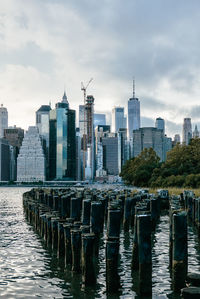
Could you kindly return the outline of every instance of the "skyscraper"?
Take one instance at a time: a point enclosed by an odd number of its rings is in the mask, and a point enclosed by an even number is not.
[[[117,133],[119,129],[125,129],[127,127],[126,123],[126,119],[124,115],[124,107],[114,107],[112,110],[112,132],[113,132]]]
[[[1,104],[0,111],[0,138],[4,137],[4,129],[7,129],[8,127],[8,113],[7,108],[3,107],[3,104]]]
[[[199,132],[196,124],[195,127],[195,128],[193,132],[193,138],[199,138]]]
[[[135,97],[135,85],[133,80],[133,97],[129,99],[128,104],[128,135],[129,139],[132,138],[133,138],[133,130],[138,130],[140,127],[140,103],[139,99]]]
[[[185,143],[187,145],[189,144],[190,140],[192,137],[192,131],[191,118],[184,118],[183,129],[183,141],[182,139],[183,143]]]
[[[10,153],[11,148],[8,142],[5,138],[0,138],[0,181],[9,181],[10,179]]]
[[[134,130],[133,139],[133,157],[135,157],[139,155],[144,148],[153,148],[157,155],[159,156],[161,161],[164,161],[166,156],[165,149],[165,138],[163,130],[158,129],[153,127],[143,127],[138,130]]]
[[[69,110],[69,105],[65,92],[62,101],[57,103],[55,109],[50,111],[50,130],[49,137],[50,135],[49,144],[49,176],[51,180],[54,179],[62,180],[65,179],[76,179],[76,140],[75,117],[75,111],[70,109]]]
[[[36,126],[38,127],[39,133],[42,139],[42,143],[46,160],[45,166],[46,164],[46,177],[48,181],[49,175],[49,153],[49,113],[51,109],[50,105],[42,105],[36,112]]]
[[[106,125],[106,116],[105,114],[95,113],[94,114],[94,128],[96,128],[96,126],[101,125]]]
[[[165,135],[165,123],[164,119],[163,119],[159,117],[160,118],[156,118],[155,127],[158,129],[163,130],[163,131]]]
[[[30,182],[45,181],[45,158],[43,150],[42,145],[41,137],[39,135],[38,128],[35,126],[30,126],[27,131],[23,140],[17,160],[17,181],[26,182]]]
[[[94,175],[94,143],[94,98],[92,95],[88,95],[86,99],[86,101],[85,105],[80,105],[79,108],[79,122],[80,136],[82,139],[81,145],[83,161],[82,162],[82,178],[85,179],[89,179],[87,180],[93,179]]]
[[[10,162],[11,166],[10,167],[10,178],[13,182],[14,181],[17,179],[17,157],[19,153],[20,147],[21,147],[24,136],[24,130],[15,126],[13,127],[9,127],[8,129],[4,129],[4,137],[8,142],[10,146],[10,155],[11,153]]]

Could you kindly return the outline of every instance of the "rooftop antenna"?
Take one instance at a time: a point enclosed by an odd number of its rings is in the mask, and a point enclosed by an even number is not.
[[[135,78],[133,76],[133,99],[135,99]]]

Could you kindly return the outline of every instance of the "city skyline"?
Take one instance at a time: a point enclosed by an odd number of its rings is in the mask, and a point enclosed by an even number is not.
[[[88,94],[92,94],[95,98],[95,112],[104,113],[110,112],[114,106],[122,106],[126,108],[127,102],[132,93],[132,77],[136,78],[136,95],[141,101],[141,126],[153,126],[157,116],[165,119],[166,133],[171,136],[177,133],[181,134],[183,118],[191,117],[193,124],[200,126],[199,116],[200,108],[199,104],[200,86],[198,39],[199,31],[199,1],[168,1],[164,3],[160,1],[126,1],[126,5],[120,1],[105,0],[100,3],[89,0],[81,1],[43,0],[9,0],[0,4],[0,61],[1,65],[0,78],[0,102],[9,110],[9,125],[15,125],[27,129],[29,125],[35,124],[35,111],[42,105],[48,105],[50,100],[53,108],[61,96],[65,87],[72,109],[78,110],[78,106],[83,103],[83,96],[80,86],[81,82],[87,83],[90,78],[94,78],[88,90]]]

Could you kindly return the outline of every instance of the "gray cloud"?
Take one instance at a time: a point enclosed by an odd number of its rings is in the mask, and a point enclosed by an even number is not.
[[[136,95],[141,99],[141,111],[144,118],[144,123],[151,123],[149,116],[153,118],[160,116],[166,119],[166,129],[173,133],[181,128],[181,123],[184,117],[191,115],[194,121],[198,122],[200,109],[198,105],[199,97],[200,66],[199,53],[200,43],[197,37],[200,35],[200,23],[199,12],[200,4],[198,0],[189,1],[185,0],[169,1],[128,0],[124,2],[120,0],[104,0],[100,1],[86,0],[67,1],[63,0],[8,0],[0,5],[0,76],[1,100],[5,98],[13,121],[18,125],[28,126],[27,121],[34,121],[35,107],[60,97],[65,83],[72,107],[77,109],[82,99],[80,88],[80,82],[95,78],[88,91],[95,95],[95,108],[100,111],[111,110],[113,106],[121,104],[126,107],[128,99],[132,94],[131,81],[134,75],[136,79]],[[13,104],[16,99],[20,99],[17,114]],[[23,113],[30,112],[33,101],[32,110],[32,115],[26,118]]]

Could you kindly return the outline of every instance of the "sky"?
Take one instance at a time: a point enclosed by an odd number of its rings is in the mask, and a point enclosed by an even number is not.
[[[0,102],[8,109],[10,126],[16,125],[26,129],[31,125],[35,125],[35,111],[42,105],[47,105],[50,101],[53,109],[56,102],[60,101],[65,88],[68,98],[70,108],[78,110],[78,106],[83,103],[83,94],[81,90],[81,81],[85,84],[92,78],[94,79],[88,87],[87,92],[95,97],[95,112],[109,114],[114,106],[123,106],[127,110],[127,101],[132,95],[132,81],[135,77],[136,96],[140,99],[142,126],[154,126],[156,117],[161,117],[165,119],[167,135],[172,137],[177,133],[181,134],[184,117],[192,117],[193,128],[196,123],[200,127],[200,0],[124,0],[8,0],[0,2]]]

